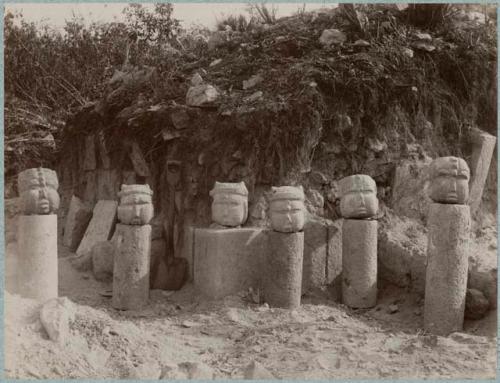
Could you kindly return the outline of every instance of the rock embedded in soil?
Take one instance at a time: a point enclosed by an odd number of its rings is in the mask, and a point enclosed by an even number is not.
[[[61,298],[55,298],[48,301],[43,305],[40,311],[40,320],[50,339],[55,342],[62,344],[67,343],[70,336],[69,323],[75,319],[76,307],[68,298],[63,297]]]
[[[252,380],[273,379],[277,379],[270,371],[257,361],[253,361],[243,370],[243,378],[246,379]]]
[[[183,362],[178,365],[180,371],[184,373],[188,379],[192,379],[213,380],[214,378],[214,370],[206,364],[199,362]]]
[[[479,319],[483,318],[486,314],[489,308],[489,302],[481,291],[474,289],[467,289],[466,295],[465,310],[465,317],[469,319]]]
[[[319,42],[325,47],[330,47],[331,45],[335,45],[340,44],[346,41],[346,36],[344,33],[337,29],[325,29],[322,33],[319,39]]]

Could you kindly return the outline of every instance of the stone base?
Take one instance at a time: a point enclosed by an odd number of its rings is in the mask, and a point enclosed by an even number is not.
[[[57,215],[54,214],[50,215],[20,215],[18,218],[18,231],[17,238],[18,249],[17,253],[18,258],[17,281],[16,292],[24,297],[36,300],[42,303],[50,299],[58,297],[58,264],[57,241]]]
[[[260,289],[260,276],[263,271],[260,267],[262,258],[265,254],[267,237],[265,230],[258,228],[204,229],[194,229],[194,243],[193,277],[195,288],[202,294],[212,299],[216,299],[246,290],[251,287],[255,290]]]
[[[469,240],[470,232],[470,207],[466,205],[442,204],[434,203],[430,205],[428,221],[428,256],[426,274],[424,317],[424,326],[425,330],[437,335],[447,335],[453,332],[462,331],[463,326],[467,281]]]
[[[269,231],[269,251],[265,265],[265,272],[264,291],[265,301],[272,307],[279,307],[292,309],[300,306],[301,298],[302,275],[304,244],[304,232],[290,233],[282,233],[274,231]]]
[[[377,291],[377,229],[378,223],[374,220],[366,220],[344,219],[342,227],[342,297],[343,303],[352,308],[368,308],[376,305]]]
[[[117,309],[126,310],[136,310],[145,306],[148,302],[149,297],[150,271],[151,235],[151,225],[131,225],[117,224],[113,241],[117,248],[114,259],[113,278],[113,291],[112,306]]]

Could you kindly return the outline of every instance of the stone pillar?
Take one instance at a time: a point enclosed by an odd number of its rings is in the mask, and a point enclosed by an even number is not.
[[[117,224],[114,239],[117,249],[114,259],[113,278],[113,291],[112,306],[117,309],[126,310],[136,310],[145,306],[148,302],[149,297],[150,269],[151,237],[151,225],[133,225]]]
[[[428,224],[428,248],[425,291],[424,324],[425,330],[438,335],[447,335],[456,331],[462,331],[463,327],[468,267],[468,246],[470,231],[470,209],[467,205],[431,203],[429,211]]]
[[[377,230],[378,222],[374,220],[344,219],[342,226],[342,295],[343,303],[350,307],[357,308],[368,308],[376,305],[377,293]]]
[[[275,231],[270,231],[269,236],[269,242],[270,250],[267,259],[266,272],[264,284],[264,289],[265,301],[271,306],[292,309],[300,307],[301,298],[302,272],[303,263],[304,232],[287,233],[283,233]]]
[[[21,215],[18,219],[18,230],[17,239],[18,249],[17,292],[24,297],[44,302],[50,299],[58,297],[58,265],[57,242],[57,214],[50,214],[48,215]]]
[[[478,129],[473,135],[473,141],[474,147],[471,162],[471,168],[472,178],[470,186],[470,197],[469,204],[471,208],[471,213],[474,217],[479,207],[482,199],[483,191],[489,171],[491,161],[496,143],[496,137],[489,134]]]

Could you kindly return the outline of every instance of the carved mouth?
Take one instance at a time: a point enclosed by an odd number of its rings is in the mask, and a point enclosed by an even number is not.
[[[458,196],[456,192],[451,192],[446,195],[446,197],[449,201],[450,200],[456,201],[458,198]]]

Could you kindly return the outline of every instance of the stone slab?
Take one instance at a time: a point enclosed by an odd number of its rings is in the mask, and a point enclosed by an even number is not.
[[[259,290],[262,271],[262,260],[267,251],[267,235],[265,230],[258,228],[204,229],[194,229],[194,244],[193,277],[195,288],[202,294],[214,300],[229,295],[238,293],[251,287],[255,290]]]
[[[118,171],[115,169],[98,169],[96,173],[97,181],[97,200],[118,200],[118,193],[120,189],[120,177]]]
[[[79,256],[91,251],[92,247],[99,242],[105,241],[109,239],[116,221],[116,212],[118,204],[118,201],[102,200],[95,205],[92,218],[88,226],[84,236],[76,252],[77,255]]]
[[[77,197],[73,195],[71,199],[67,216],[64,228],[63,245],[69,248],[70,251],[74,252],[77,248],[81,241],[92,216],[92,209]]]

